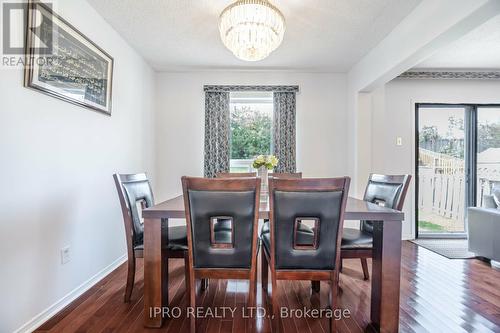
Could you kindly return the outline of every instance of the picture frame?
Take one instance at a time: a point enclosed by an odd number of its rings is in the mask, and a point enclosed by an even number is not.
[[[79,106],[111,115],[112,105],[112,88],[114,59],[106,52],[59,15],[55,14],[50,7],[38,1],[31,0],[28,4],[28,14],[26,32],[26,57],[24,75],[24,86]]]

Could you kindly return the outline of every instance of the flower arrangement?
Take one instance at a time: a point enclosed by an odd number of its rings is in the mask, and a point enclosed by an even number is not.
[[[254,159],[253,164],[252,163],[253,168],[258,169],[262,167],[266,167],[266,169],[270,170],[277,166],[279,160],[273,155],[259,155]]]

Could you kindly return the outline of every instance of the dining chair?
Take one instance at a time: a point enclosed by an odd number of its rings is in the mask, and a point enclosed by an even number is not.
[[[249,283],[248,307],[255,307],[256,290],[257,258],[257,230],[259,213],[260,191],[260,179],[255,177],[251,178],[224,178],[216,179],[182,177],[182,183],[187,224],[189,275],[190,285],[194,285],[196,279],[204,278],[229,279],[248,279]],[[231,230],[222,234],[218,238],[215,234],[215,226],[221,220],[230,221]],[[196,289],[192,288],[189,295],[189,304],[190,308],[196,308]],[[190,316],[190,332],[196,332],[196,317]],[[249,318],[251,333],[253,324],[253,318]]]
[[[366,187],[363,200],[400,211],[402,210],[411,179],[411,175],[391,175],[371,174]],[[360,228],[344,228],[342,242],[341,259],[360,258],[365,281],[369,279],[369,274],[367,262],[367,258],[373,258],[373,221],[360,221]]]
[[[270,268],[272,288],[271,301],[273,324],[273,332],[279,331],[280,322],[277,295],[277,280],[324,280],[330,282],[329,299],[329,309],[334,312],[337,302],[337,293],[339,276],[340,248],[344,215],[348,195],[350,180],[349,176],[340,178],[308,179],[288,179],[270,178],[269,182],[270,204],[270,232],[262,234],[262,252],[261,256],[262,264],[262,285],[267,295],[268,275],[268,268]],[[312,222],[314,234],[312,240],[306,242],[300,239],[298,230],[300,222]],[[330,332],[335,332],[336,326],[335,320],[330,317]]]
[[[124,301],[129,303],[134,285],[135,275],[136,258],[143,258],[144,246],[144,227],[141,215],[142,209],[150,207],[154,205],[154,198],[148,178],[143,172],[138,174],[114,174],[113,176],[118,194],[124,222],[127,247],[128,261],[128,270]],[[164,247],[162,249],[164,261],[169,258],[184,258],[187,269],[187,241],[186,226],[169,226],[162,235]],[[186,268],[185,272],[187,281],[188,272]]]

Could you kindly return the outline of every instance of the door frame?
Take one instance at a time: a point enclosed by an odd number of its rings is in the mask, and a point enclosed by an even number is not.
[[[414,143],[415,154],[414,159],[415,185],[415,209],[414,216],[415,238],[458,238],[460,239],[467,238],[468,229],[467,218],[467,207],[472,207],[476,205],[477,188],[477,112],[478,108],[489,107],[499,108],[500,104],[442,103],[415,103],[415,115],[414,128],[415,132]],[[464,122],[465,140],[465,155],[466,205],[464,215],[464,233],[425,233],[419,234],[418,225],[419,179],[418,167],[419,159],[419,107],[440,108],[465,108]]]

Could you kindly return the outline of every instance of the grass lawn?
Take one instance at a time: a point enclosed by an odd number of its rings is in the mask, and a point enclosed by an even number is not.
[[[427,221],[419,220],[418,225],[419,225],[419,229],[427,231],[442,231],[444,230],[443,226]]]

